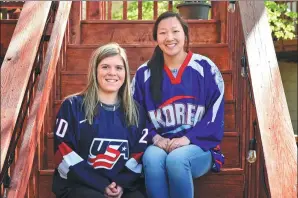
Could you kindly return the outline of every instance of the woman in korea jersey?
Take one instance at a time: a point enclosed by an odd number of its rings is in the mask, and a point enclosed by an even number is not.
[[[143,160],[147,193],[150,198],[194,198],[193,178],[199,177],[205,174],[210,170],[218,172],[224,161],[224,157],[221,153],[219,145],[223,137],[224,121],[224,84],[222,76],[217,67],[210,59],[202,55],[193,53],[188,50],[189,40],[189,33],[188,26],[177,13],[169,12],[165,12],[159,16],[154,25],[153,30],[153,39],[157,42],[157,46],[150,60],[146,63],[139,67],[133,80],[132,87],[134,97],[146,110],[150,120],[148,139],[151,144],[144,153]]]
[[[57,116],[54,138],[55,162],[57,167],[54,174],[53,183],[53,191],[57,197],[67,197],[71,198],[80,197],[92,198],[111,197],[123,198],[133,197],[140,198],[144,197],[140,189],[139,182],[140,175],[142,171],[142,165],[139,163],[147,144],[146,139],[149,130],[145,129],[144,110],[133,100],[130,89],[130,73],[126,55],[124,50],[117,43],[111,43],[98,48],[94,51],[89,64],[89,73],[87,86],[82,92],[73,95],[66,98],[63,102]]]

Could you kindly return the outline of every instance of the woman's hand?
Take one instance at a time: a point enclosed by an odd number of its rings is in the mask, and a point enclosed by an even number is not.
[[[188,145],[190,144],[190,140],[186,137],[184,136],[180,138],[174,138],[171,140],[170,141],[167,146],[166,149],[167,152],[169,153],[175,149],[183,146]]]
[[[157,134],[157,136],[156,134],[153,138],[153,145],[154,145],[166,151],[167,153],[166,149],[168,145],[168,144],[170,141],[170,139],[166,138],[163,137]]]
[[[121,198],[121,197],[123,193],[123,188],[120,186],[115,184],[117,183],[113,182],[110,185],[105,188],[105,194],[104,194],[106,198]]]

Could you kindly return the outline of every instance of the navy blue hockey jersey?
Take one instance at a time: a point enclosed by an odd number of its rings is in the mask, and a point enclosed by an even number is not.
[[[194,144],[199,146],[204,150],[210,150],[212,154],[215,163],[212,170],[218,172],[224,161],[224,156],[221,154],[219,145],[222,139],[224,130],[224,82],[221,73],[215,64],[209,59],[201,55],[189,52],[186,58],[180,68],[177,75],[173,75],[172,71],[165,65],[163,71],[162,94],[162,101],[157,105],[153,100],[150,91],[150,82],[151,78],[150,70],[146,63],[139,67],[133,80],[132,87],[134,97],[146,110],[150,119],[150,123],[147,127],[149,131],[148,140],[152,142],[152,137],[157,134],[170,139],[185,136]]]
[[[86,185],[101,192],[113,181],[124,188],[133,188],[136,181],[139,178],[142,171],[141,158],[147,144],[145,139],[149,130],[142,128],[145,126],[144,111],[139,107],[140,118],[139,127],[131,126],[127,127],[125,121],[124,114],[121,106],[114,110],[108,110],[100,105],[98,105],[98,112],[91,126],[86,119],[82,104],[83,96],[75,96],[65,100],[62,104],[57,117],[54,138],[55,162],[57,166],[54,176],[53,185],[53,191],[57,196],[67,192],[68,189],[80,184]]]

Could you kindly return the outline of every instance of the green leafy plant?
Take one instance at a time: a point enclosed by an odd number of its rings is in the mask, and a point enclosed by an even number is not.
[[[287,5],[286,3],[280,4],[278,4],[272,1],[266,1],[265,4],[267,11],[272,34],[274,40],[281,40],[292,39],[296,37],[295,32],[295,26],[297,23],[297,12],[293,12],[289,10]]]

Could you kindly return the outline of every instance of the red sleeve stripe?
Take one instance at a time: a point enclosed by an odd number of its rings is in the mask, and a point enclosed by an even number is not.
[[[133,158],[138,162],[140,162],[142,156],[144,152],[139,152],[141,153],[132,153],[131,156]]]
[[[58,147],[59,151],[61,152],[62,156],[64,156],[68,154],[73,151],[66,143],[62,142]]]
[[[55,154],[55,162],[58,167],[58,171],[59,171],[61,177],[67,179],[67,174],[69,171],[69,167],[72,166],[74,166],[84,160],[66,144],[63,142],[58,146],[58,150]]]
[[[59,146],[58,144],[58,149],[55,154],[54,157],[54,161],[56,166],[58,167],[61,162],[62,162],[63,158],[63,156],[68,154],[68,153],[72,152],[72,150],[66,143],[62,142]]]

